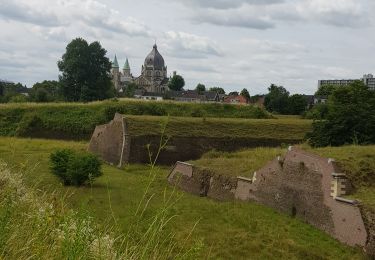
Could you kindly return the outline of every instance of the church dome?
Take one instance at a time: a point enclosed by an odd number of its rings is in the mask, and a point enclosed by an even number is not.
[[[153,49],[150,54],[146,57],[145,62],[145,66],[148,67],[152,67],[156,70],[163,70],[164,66],[165,68],[165,63],[163,58],[161,54],[158,51],[156,43],[153,47]]]

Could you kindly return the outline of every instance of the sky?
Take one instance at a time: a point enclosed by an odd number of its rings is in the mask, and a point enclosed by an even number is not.
[[[145,58],[156,41],[160,52],[164,58],[170,75],[175,71],[186,79],[186,88],[193,89],[199,82],[209,87],[221,87],[228,91],[239,91],[246,87],[252,95],[266,93],[270,83],[284,86],[292,93],[314,94],[319,79],[361,78],[363,74],[375,73],[375,60],[373,56],[375,45],[375,1],[371,0],[173,0],[36,0],[0,0],[0,79],[23,83],[30,87],[35,83],[45,80],[57,80],[59,74],[57,62],[65,52],[66,45],[74,38],[81,37],[90,42],[99,41],[107,51],[107,55],[112,61],[116,54],[121,67],[128,56],[133,75],[138,77]]]

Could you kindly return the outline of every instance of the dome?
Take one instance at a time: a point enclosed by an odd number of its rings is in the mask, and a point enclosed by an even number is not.
[[[153,47],[153,49],[150,54],[146,57],[145,62],[145,67],[150,67],[150,66],[154,67],[155,70],[163,70],[163,69],[165,66],[164,60],[160,53],[159,53],[157,49],[157,45],[155,44]]]

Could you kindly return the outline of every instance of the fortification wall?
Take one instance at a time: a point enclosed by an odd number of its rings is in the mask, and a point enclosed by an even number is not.
[[[126,117],[120,114],[116,114],[114,119],[108,124],[96,127],[91,139],[89,147],[90,151],[96,154],[109,163],[120,166],[127,163],[149,163],[149,152],[147,148],[149,145],[151,153],[155,156],[159,148],[160,136],[156,135],[144,135],[140,136],[130,133],[128,130]],[[280,140],[276,139],[258,138],[231,138],[225,137],[221,138],[199,137],[172,136],[164,150],[160,154],[157,163],[162,164],[171,165],[178,161],[185,161],[198,159],[205,153],[213,149],[230,152],[244,148],[263,147],[276,147],[282,144],[294,144],[301,141],[298,139]]]
[[[371,237],[370,226],[366,228],[358,205],[353,201],[342,199],[341,195],[345,194],[345,185],[338,185],[340,190],[334,189],[334,185],[340,184],[345,176],[338,174],[339,170],[334,161],[311,154],[293,147],[284,157],[279,157],[272,161],[255,173],[251,179],[241,177],[231,178],[220,176],[217,179],[212,171],[208,182],[205,174],[192,164],[188,168],[180,167],[178,162],[169,175],[168,180],[186,191],[203,196],[207,193],[208,197],[221,200],[236,199],[247,201],[254,201],[273,208],[299,218],[324,231],[348,245],[355,246],[367,247],[369,253],[372,246]],[[178,175],[184,175],[183,181],[179,182]],[[190,185],[196,187],[190,191]],[[225,195],[220,197],[220,191]]]

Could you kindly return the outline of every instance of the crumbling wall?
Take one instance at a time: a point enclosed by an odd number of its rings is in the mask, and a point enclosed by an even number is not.
[[[206,168],[202,168],[194,166],[193,165],[181,162],[177,162],[168,177],[168,181],[173,184],[176,185],[183,190],[192,194],[204,197],[209,197],[215,199],[224,201],[234,199],[234,195],[237,184],[236,178],[215,174],[213,171]]]
[[[120,114],[116,114],[115,118],[109,124],[97,126],[92,136],[89,146],[88,150],[93,153],[97,154],[99,156],[104,160],[114,165],[121,165],[121,158],[127,159],[127,152],[124,157],[124,153],[125,135],[124,129],[125,127],[123,118]]]
[[[235,181],[231,178],[221,176],[215,177],[215,173],[210,172],[210,185],[205,187],[207,196],[213,198],[219,198],[223,200],[234,198],[247,201],[254,201],[273,208],[299,218],[324,231],[341,241],[351,246],[372,247],[371,236],[367,242],[367,231],[360,210],[355,202],[335,196],[331,189],[336,176],[340,176],[338,167],[333,160],[320,157],[296,148],[291,148],[284,157],[278,157],[256,172],[252,179],[240,177]],[[198,178],[207,176],[193,169],[192,177],[186,174],[183,183],[172,181],[177,172],[176,167],[171,172],[168,180],[188,192],[191,185],[197,188],[207,184],[207,178]],[[224,195],[220,196],[221,191]],[[192,169],[196,168],[191,165]]]

